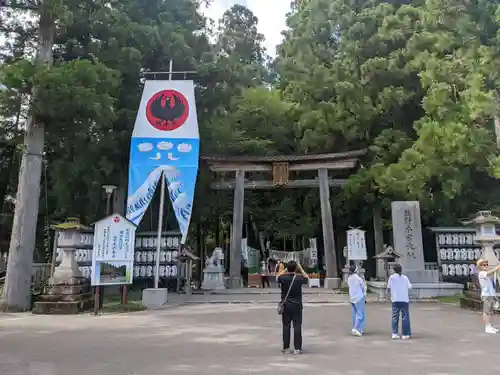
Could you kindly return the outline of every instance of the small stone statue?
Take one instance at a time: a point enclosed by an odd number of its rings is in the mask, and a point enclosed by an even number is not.
[[[223,266],[224,254],[222,248],[218,247],[216,247],[213,251],[211,256],[210,257],[206,257],[205,266],[207,268],[215,268],[213,267],[219,268]]]
[[[202,289],[207,290],[221,290],[225,289],[224,270],[224,254],[222,248],[218,247],[213,250],[213,251],[211,256],[206,258],[205,267],[203,271],[203,278]]]

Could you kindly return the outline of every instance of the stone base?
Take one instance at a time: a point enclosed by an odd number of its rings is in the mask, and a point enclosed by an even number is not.
[[[435,282],[437,283],[412,283],[412,288],[410,291],[410,299],[436,298],[437,297],[452,296],[462,292],[463,290],[463,285],[455,283]],[[377,295],[380,300],[390,299],[390,295],[387,290],[387,283],[384,281],[368,281],[367,286],[369,291]]]
[[[51,294],[42,295],[38,296],[38,300],[41,302],[79,302],[88,300],[92,300],[93,296],[94,295],[90,292],[86,292],[88,293],[76,294],[63,294],[59,295]]]
[[[168,290],[165,288],[157,288],[159,289],[152,288],[144,289],[142,293],[142,305],[149,309],[158,309],[166,306],[168,299]]]
[[[319,288],[320,286],[320,279],[316,278],[312,279],[309,279],[308,282],[308,286],[311,288]]]
[[[91,309],[93,305],[91,298],[86,300],[69,302],[64,302],[60,301],[56,302],[48,301],[39,301],[34,303],[34,307],[32,311],[33,314],[57,314],[61,315],[68,314],[77,314]]]
[[[325,278],[324,281],[324,288],[327,289],[339,289],[341,286],[341,279],[339,278]]]
[[[237,277],[233,278],[228,278],[227,283],[227,288],[230,289],[241,289],[243,286],[241,277]],[[208,289],[211,290],[223,290],[222,288],[220,289]],[[202,284],[201,290],[205,289],[205,288]],[[249,280],[250,282],[250,278],[249,276]]]
[[[82,276],[72,276],[61,280],[53,277],[52,276],[49,280],[49,286],[53,287],[56,286],[67,286],[90,285],[88,278],[86,278]]]
[[[52,279],[46,288],[44,294],[38,296],[33,309],[33,314],[76,314],[91,308],[93,304],[90,285],[87,279],[82,277],[71,277],[65,280],[56,282]]]
[[[203,280],[202,284],[201,289],[206,290],[222,290],[226,289],[224,275],[224,270],[221,268],[207,268],[203,270]],[[238,283],[240,283],[240,279],[238,277]],[[240,286],[237,287],[240,288]]]
[[[409,279],[412,284],[417,283],[439,283],[439,270],[414,270],[408,269],[403,272]]]

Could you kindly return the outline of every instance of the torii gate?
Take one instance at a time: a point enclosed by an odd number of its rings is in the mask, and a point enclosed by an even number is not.
[[[288,156],[246,157],[214,156],[205,156],[200,159],[208,164],[210,170],[214,172],[235,172],[236,179],[228,181],[222,180],[211,184],[211,188],[217,190],[234,190],[233,216],[230,253],[229,288],[233,289],[240,288],[242,226],[243,228],[244,189],[298,188],[319,188],[320,195],[322,228],[327,272],[325,282],[325,288],[339,288],[341,279],[338,274],[330,199],[330,187],[341,187],[345,185],[347,179],[335,179],[327,177],[329,170],[337,171],[355,169],[358,165],[360,157],[366,154],[367,150],[357,150],[348,152],[311,155]],[[245,180],[245,172],[272,172],[273,180]],[[291,171],[295,172],[306,171],[317,171],[319,178],[311,179],[288,179]]]

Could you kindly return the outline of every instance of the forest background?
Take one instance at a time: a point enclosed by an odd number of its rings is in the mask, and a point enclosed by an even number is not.
[[[39,9],[28,10],[2,6],[0,13],[0,252],[9,250],[25,124],[31,107],[34,118],[45,126],[44,161],[42,172],[35,259],[41,262],[50,255],[47,226],[71,216],[88,225],[105,214],[105,195],[101,185],[112,184],[119,186],[114,198],[115,211],[123,211],[127,181],[129,144],[142,89],[143,71],[167,71],[170,59],[177,71],[194,71],[202,155],[291,155],[340,152],[367,148],[368,152],[344,189],[332,190],[331,201],[337,234],[351,225],[371,229],[373,212],[379,213],[389,228],[391,200],[420,200],[423,225],[456,225],[479,209],[500,210],[500,160],[497,146],[500,81],[500,5],[494,0],[294,0],[276,56],[271,59],[263,47],[263,36],[257,30],[258,20],[249,9],[239,5],[231,7],[216,24],[203,17],[199,2],[187,0],[45,0],[56,5],[52,67],[34,65]],[[317,190],[248,191],[245,201],[246,231],[263,232],[266,237],[297,251],[297,238],[321,237],[320,209]],[[211,191],[208,184],[216,178],[202,166],[199,175],[191,227],[193,246],[210,247],[225,241],[232,213],[232,193]],[[145,230],[156,229],[158,200],[156,196],[140,228]],[[176,229],[175,219],[170,209],[166,228]]]

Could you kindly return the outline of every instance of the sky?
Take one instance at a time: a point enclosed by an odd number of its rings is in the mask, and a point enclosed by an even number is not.
[[[281,31],[285,29],[286,25],[286,14],[290,9],[290,4],[291,0],[213,0],[212,6],[203,9],[205,15],[217,21],[228,8],[235,4],[247,6],[255,15],[259,21],[258,28],[260,33],[264,34],[266,40],[265,45],[268,55],[275,56],[276,45],[280,44],[282,39],[281,35]]]

